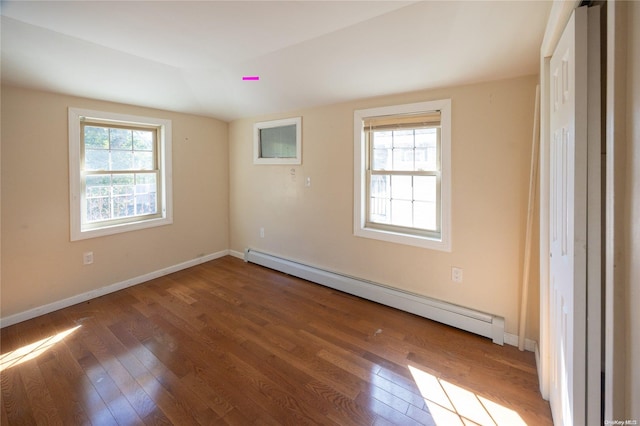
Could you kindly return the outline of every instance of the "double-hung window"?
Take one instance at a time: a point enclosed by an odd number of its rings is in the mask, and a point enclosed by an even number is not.
[[[444,100],[356,111],[354,128],[356,165],[355,188],[355,235],[418,246],[450,251],[450,100]]]
[[[171,223],[171,184],[170,180],[171,122],[167,120],[74,109],[69,109],[70,151],[71,233],[71,240],[77,240]]]

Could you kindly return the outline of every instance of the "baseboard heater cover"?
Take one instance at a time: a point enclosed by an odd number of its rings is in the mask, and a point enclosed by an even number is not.
[[[244,261],[256,264],[360,297],[451,326],[492,339],[495,344],[504,345],[504,318],[419,295],[407,292],[369,281],[325,270],[251,249],[245,249]]]

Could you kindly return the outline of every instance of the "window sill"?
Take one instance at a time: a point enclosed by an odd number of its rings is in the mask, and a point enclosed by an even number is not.
[[[172,224],[172,219],[168,218],[155,218],[153,219],[147,219],[135,222],[126,223],[83,230],[76,232],[72,232],[71,241],[75,241],[111,235],[156,227],[168,225]]]
[[[451,252],[451,242],[447,239],[438,239],[422,236],[395,232],[373,228],[366,228],[356,228],[354,234],[359,237],[374,239],[383,241],[429,249],[448,252]]]

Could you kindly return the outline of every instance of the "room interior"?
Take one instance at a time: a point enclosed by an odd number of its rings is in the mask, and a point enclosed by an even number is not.
[[[541,80],[542,45],[561,31],[574,2],[174,2],[155,3],[15,2],[2,3],[2,173],[1,312],[2,328],[224,256],[243,258],[249,248],[322,269],[504,318],[504,344],[518,345],[536,87]],[[353,236],[353,110],[446,98],[452,102],[452,250],[429,250]],[[616,361],[607,377],[605,419],[640,419],[639,317],[633,303],[639,292],[639,218],[638,85],[640,8],[632,2],[603,2],[607,15],[607,153],[616,152],[609,193],[618,195],[607,207],[607,260],[617,266],[606,271],[608,344]],[[68,108],[82,108],[172,120],[173,221],[171,225],[79,241],[70,241]],[[300,165],[257,165],[253,163],[253,123],[302,116],[302,160]],[[534,237],[524,339],[526,350],[535,353],[541,375],[539,344],[544,334],[540,292],[541,250]],[[451,267],[464,270],[462,283],[451,282]],[[83,255],[93,254],[93,264],[83,265]],[[533,235],[542,233],[537,214]],[[241,80],[246,75],[259,76],[259,80]]]

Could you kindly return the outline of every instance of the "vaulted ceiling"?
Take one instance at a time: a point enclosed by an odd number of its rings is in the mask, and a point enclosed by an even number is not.
[[[353,99],[506,78],[537,73],[540,47],[551,3],[545,1],[116,1],[3,1],[1,6],[2,78],[4,83],[85,97],[210,116],[226,120],[334,103]],[[260,76],[258,81],[243,81],[242,76]]]

